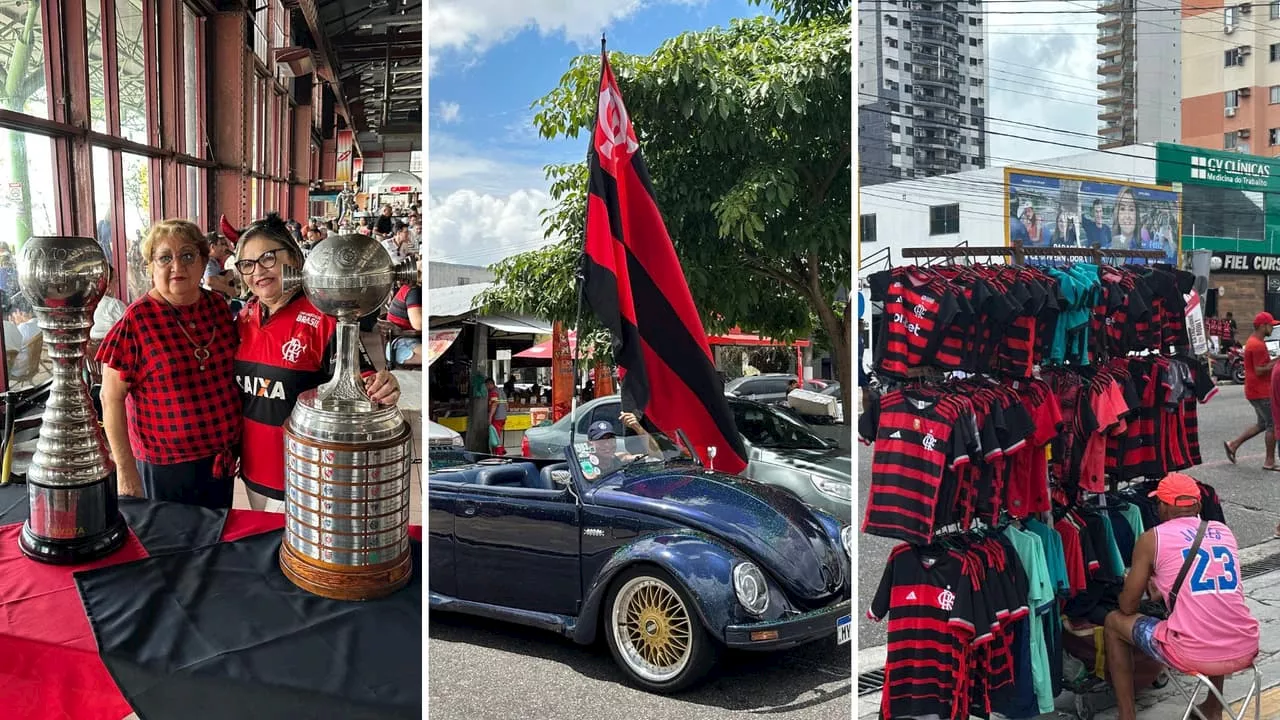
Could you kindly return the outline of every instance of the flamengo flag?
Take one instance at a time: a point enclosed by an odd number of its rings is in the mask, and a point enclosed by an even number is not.
[[[706,447],[716,446],[715,469],[735,474],[746,468],[746,454],[723,392],[723,384],[714,367],[707,338],[658,207],[636,137],[607,58],[602,51],[602,71],[596,121],[589,152],[589,185],[584,262],[584,299],[601,323],[612,332],[616,363],[622,371],[623,410],[638,409],[651,424],[675,439],[677,430],[684,430],[699,455],[707,462]]]

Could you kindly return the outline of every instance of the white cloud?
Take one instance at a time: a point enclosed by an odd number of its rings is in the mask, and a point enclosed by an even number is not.
[[[542,163],[528,159],[527,154],[508,151],[506,155],[490,150],[485,153],[471,143],[445,132],[433,131],[430,135],[429,177],[430,193],[437,197],[444,197],[464,189],[495,196],[506,196],[524,189],[537,189],[544,192],[548,189]]]
[[[1007,165],[1025,161],[1076,154],[1096,147],[1099,127],[1097,119],[1097,23],[1101,17],[1093,12],[1096,6],[1091,2],[1049,1],[1019,3],[1019,10],[987,14],[988,78],[988,149],[990,165]]]
[[[460,113],[461,109],[459,103],[446,101],[439,103],[437,112],[434,116],[447,124],[457,123],[461,117]]]
[[[540,213],[552,203],[547,193],[536,189],[521,189],[506,195],[494,195],[463,188],[444,196],[433,195],[428,201],[426,220],[429,248],[429,260],[478,265],[488,265],[515,254],[535,249],[550,243],[543,236]],[[435,161],[432,157],[433,186]]]
[[[628,18],[644,7],[659,4],[692,5],[704,4],[705,0],[613,0],[609,3],[598,0],[432,0],[427,13],[430,55],[437,56],[442,50],[468,55],[478,55],[525,30],[532,29],[544,36],[558,35],[572,42],[588,43],[598,40],[600,33],[612,23]]]

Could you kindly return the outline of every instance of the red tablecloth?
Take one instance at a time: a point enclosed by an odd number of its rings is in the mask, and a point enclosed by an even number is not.
[[[95,563],[75,566],[48,565],[27,559],[17,546],[21,524],[0,525],[0,720],[120,720],[132,712],[102,661],[73,577],[75,572],[130,562],[148,557],[146,550],[132,533],[123,549]],[[283,514],[235,510],[229,512],[220,537],[222,543],[284,528]],[[421,540],[421,526],[410,527],[410,537]]]

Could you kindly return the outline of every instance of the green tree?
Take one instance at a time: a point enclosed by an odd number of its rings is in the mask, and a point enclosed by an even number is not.
[[[807,335],[820,325],[835,358],[844,390],[845,416],[850,417],[850,330],[847,303],[837,302],[838,290],[851,282],[851,16],[847,0],[775,0],[772,4],[779,17],[762,16],[671,38],[648,56],[609,54],[649,168],[658,202],[708,333],[735,325],[784,340]],[[496,264],[496,284],[483,300],[493,306],[571,322],[577,310],[575,278],[584,233],[587,186],[584,162],[546,168],[555,205],[543,215],[545,235],[558,243]],[[598,54],[575,58],[558,86],[535,104],[535,123],[543,138],[586,138],[595,113],[600,67]]]

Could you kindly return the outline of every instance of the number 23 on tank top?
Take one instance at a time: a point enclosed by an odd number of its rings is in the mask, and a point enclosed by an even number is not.
[[[1222,545],[1203,544],[1197,551],[1197,558],[1188,575],[1188,587],[1192,594],[1233,592],[1237,589],[1239,580],[1236,568],[1236,559],[1229,546]],[[1205,541],[1222,540],[1221,531],[1210,527],[1205,534]],[[1221,565],[1214,575],[1209,574],[1210,566],[1216,563]],[[1195,533],[1190,532],[1187,538],[1187,542],[1193,542]],[[1182,556],[1185,560],[1191,548],[1187,548],[1182,551]]]

